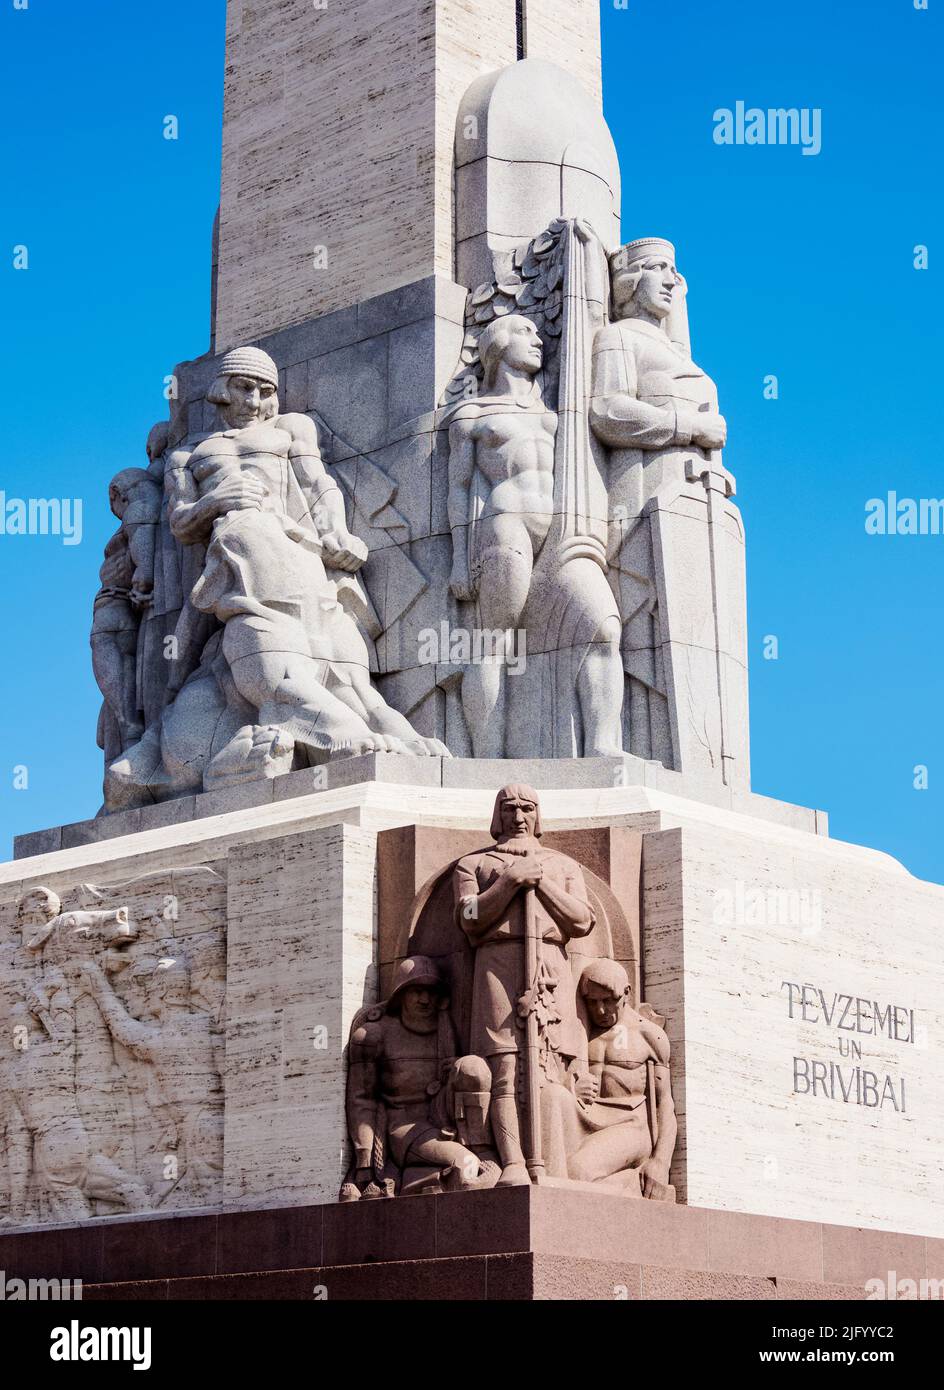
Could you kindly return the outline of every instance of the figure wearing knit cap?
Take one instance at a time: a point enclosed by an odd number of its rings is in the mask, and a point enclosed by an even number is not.
[[[178,543],[206,547],[205,561],[175,634],[180,658],[162,723],[110,769],[113,798],[170,780],[202,775],[204,787],[272,776],[332,757],[383,751],[433,755],[447,752],[439,742],[421,738],[371,685],[367,638],[373,610],[355,573],[367,558],[367,546],[348,530],[342,493],[323,465],[315,424],[306,415],[279,413],[277,364],[258,348],[240,347],[226,354],[206,398],[218,408],[221,428],[185,441],[167,458],[170,526]],[[213,615],[223,631],[197,654],[190,627],[199,614]]]

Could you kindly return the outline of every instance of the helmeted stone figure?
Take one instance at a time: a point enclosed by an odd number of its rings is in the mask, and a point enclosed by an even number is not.
[[[420,955],[401,961],[390,997],[380,1005],[360,1011],[352,1023],[349,1045],[347,1104],[348,1128],[354,1156],[352,1169],[341,1190],[340,1199],[345,1201],[433,1190],[456,1190],[493,1186],[500,1172],[490,1158],[488,1120],[491,1079],[487,1065],[478,1057],[457,1057],[446,986],[434,962]]]
[[[526,785],[508,785],[497,794],[491,826],[493,847],[459,859],[453,872],[456,919],[475,950],[470,1047],[475,1054],[487,1058],[492,1076],[491,1124],[503,1168],[500,1185],[522,1184],[530,1181],[522,1142],[518,1100],[527,1035],[525,1021],[532,1011],[538,1024],[539,1053],[529,1057],[529,1067],[540,1066],[548,1081],[562,1081],[573,1061],[586,1057],[586,1037],[578,1019],[574,981],[566,949],[569,940],[589,934],[595,921],[580,866],[571,858],[540,846],[542,831],[537,793]],[[537,942],[533,978],[528,978],[526,944],[530,929]]]

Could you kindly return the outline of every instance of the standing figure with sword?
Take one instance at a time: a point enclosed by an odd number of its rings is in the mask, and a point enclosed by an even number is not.
[[[646,237],[630,243],[610,255],[612,319],[595,333],[589,413],[592,432],[608,453],[609,575],[620,613],[625,680],[624,745],[627,751],[685,773],[705,772],[732,786],[748,778],[746,618],[742,521],[734,501],[735,481],[721,461],[728,432],[713,380],[693,361],[687,337],[684,282],[676,268],[674,247],[662,238]]]
[[[457,921],[475,950],[470,1052],[487,1059],[492,1076],[491,1126],[503,1169],[499,1185],[517,1185],[540,1179],[543,1169],[539,1097],[544,1084],[562,1081],[574,1061],[586,1061],[586,1035],[578,1019],[574,978],[566,951],[569,940],[590,933],[595,921],[580,866],[571,858],[540,846],[542,832],[537,792],[525,785],[508,785],[497,794],[491,828],[494,845],[458,860],[453,877]]]

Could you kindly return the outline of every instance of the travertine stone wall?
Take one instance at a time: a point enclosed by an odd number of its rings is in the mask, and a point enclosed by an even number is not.
[[[940,939],[944,887],[914,879],[891,857],[815,836],[796,837],[744,817],[739,826],[686,824],[644,837],[644,989],[648,1000],[667,1017],[680,1133],[672,1171],[680,1199],[692,1205],[944,1236],[941,1165],[944,1148],[944,1083],[941,1066],[944,984]]]
[[[643,786],[575,782],[542,792],[542,817],[552,841],[608,880],[629,916],[636,901],[616,839],[627,832],[643,836],[643,995],[667,1020],[681,1137],[672,1174],[681,1200],[701,1207],[944,1236],[941,1171],[944,1136],[944,1085],[940,1060],[944,983],[939,944],[944,888],[916,880],[889,856],[816,835],[809,817],[755,816],[761,797],[722,808]],[[213,1189],[193,1206],[295,1204],[334,1199],[344,1163],[342,1047],[355,1009],[374,999],[382,960],[376,922],[395,930],[397,907],[437,865],[432,855],[400,856],[384,896],[377,889],[377,832],[410,825],[415,845],[434,835],[484,842],[497,784],[538,775],[539,766],[476,763],[476,781],[458,759],[443,764],[443,784],[373,781],[254,803],[236,790],[212,815],[40,854],[0,868],[0,960],[10,963],[23,952],[14,906],[17,896],[42,884],[57,891],[68,908],[89,903],[87,884],[111,885],[105,905],[124,904],[145,938],[173,895],[178,917],[158,934],[183,939],[193,970],[218,984],[212,1001],[201,983],[196,1009],[221,1018],[222,960],[198,954],[205,937],[226,930],[225,1141],[223,1192]],[[891,1082],[903,1106],[857,1102],[855,1068]],[[109,1132],[123,1144],[120,1162],[153,1184],[152,1151],[133,1152],[131,1125],[117,1123]],[[821,1064],[816,1093],[794,1085],[794,1058]],[[841,1068],[848,1099],[824,1094],[823,1084],[841,1084],[830,1065]],[[85,1018],[77,1018],[80,1039],[99,1036]],[[898,1007],[896,1037],[888,1037],[888,1006]],[[7,1205],[7,1177],[0,1163],[0,1211]],[[589,844],[611,845],[607,858],[590,854]],[[859,1093],[869,1103],[877,1097],[868,1078]],[[875,1035],[876,1003],[885,1028]]]
[[[553,62],[573,73],[600,106],[602,103],[600,5],[599,0],[526,0],[527,28],[527,56]]]
[[[343,1049],[355,1011],[375,998],[374,833],[342,824],[235,848],[230,857],[224,1199],[255,1205],[333,1200],[341,1183],[346,1163]]]
[[[215,334],[218,351],[433,274],[453,277],[452,168],[455,118],[462,93],[478,75],[516,60],[515,0],[367,0],[316,7],[308,0],[272,0],[264,6],[229,0],[220,225],[220,257]],[[325,247],[328,264],[316,268],[314,248]]]

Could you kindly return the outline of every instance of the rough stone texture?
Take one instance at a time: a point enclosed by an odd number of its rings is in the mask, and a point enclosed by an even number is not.
[[[373,885],[374,836],[353,827],[341,825],[236,849],[231,856],[229,886],[228,1003],[226,1021],[227,1133],[225,1191],[228,1199],[260,1205],[276,1200],[304,1204],[336,1194],[343,1172],[344,1093],[342,1051],[354,1013],[376,994]]]
[[[264,7],[229,0],[216,342],[220,350],[435,274],[453,277],[452,165],[455,119],[462,93],[479,74],[515,61],[515,6],[507,0],[359,0],[359,4],[313,8],[309,0],[280,0]],[[328,265],[316,269],[313,256],[316,247],[326,247]],[[588,4],[585,21],[591,33],[598,20]]]

